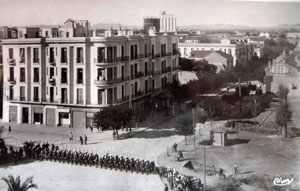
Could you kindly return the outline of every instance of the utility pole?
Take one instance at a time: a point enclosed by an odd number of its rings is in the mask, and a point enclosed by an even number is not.
[[[203,150],[204,148],[204,156],[203,154],[204,158],[204,168],[203,166],[204,170],[203,169],[204,172],[204,177],[203,181],[204,179],[203,184],[203,191],[207,190],[206,189],[206,147],[204,146]]]
[[[194,150],[195,148],[195,141],[196,143],[195,138],[196,131],[195,127],[195,123],[194,120],[195,122],[194,117],[194,108],[192,109],[193,121],[193,125],[194,139]]]
[[[240,106],[239,109],[240,113],[241,111],[241,89],[240,78],[238,78],[239,88],[239,99],[240,103],[239,106]]]
[[[255,124],[255,119],[257,111],[256,99],[254,99],[254,119],[253,117],[254,121],[254,126]]]

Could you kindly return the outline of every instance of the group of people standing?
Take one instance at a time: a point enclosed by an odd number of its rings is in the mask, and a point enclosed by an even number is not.
[[[81,145],[86,144],[87,144],[87,141],[88,139],[86,134],[84,134],[84,139],[81,135],[80,137],[80,141]],[[74,140],[74,136],[73,136],[72,132],[70,132],[69,137],[70,142],[72,142]]]

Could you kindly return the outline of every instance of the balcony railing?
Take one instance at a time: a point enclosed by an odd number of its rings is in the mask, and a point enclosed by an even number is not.
[[[55,85],[56,80],[54,79],[56,78],[53,77],[49,78],[49,82],[51,85]]]
[[[25,64],[25,58],[20,58],[19,63],[21,64]]]
[[[153,74],[156,75],[160,75],[161,73],[161,71],[154,71]]]
[[[34,97],[33,100],[35,102],[39,102],[39,97]]]
[[[167,56],[172,56],[172,52],[166,52],[168,53],[164,53],[160,56],[164,57]]]
[[[143,77],[144,77],[144,73],[143,72],[139,72],[136,74],[131,76],[131,79],[137,79]]]
[[[94,59],[94,63],[96,63],[96,65],[99,65],[113,63],[127,61],[129,60],[129,57],[127,56],[123,56],[125,57],[119,57],[109,58],[107,59],[103,57],[99,57]]]
[[[168,67],[164,69],[163,68],[162,73],[166,73],[171,71],[171,67]]]
[[[139,97],[145,94],[144,91],[139,90],[136,94],[132,94],[132,99]]]
[[[16,62],[15,58],[8,58],[7,61],[9,65],[15,65],[16,63]]]
[[[129,96],[125,96],[122,98],[120,98],[116,100],[116,103],[119,103],[124,102],[129,100]]]
[[[49,57],[49,61],[50,65],[55,66],[56,64],[55,58],[53,57]]]
[[[159,58],[161,56],[159,52],[158,54],[153,54],[152,57],[155,58]]]
[[[15,84],[16,83],[16,79],[12,77],[8,77],[7,81],[11,84]]]
[[[25,101],[25,97],[20,97],[20,101]]]
[[[174,50],[172,51],[173,55],[179,55],[180,52],[178,50]]]

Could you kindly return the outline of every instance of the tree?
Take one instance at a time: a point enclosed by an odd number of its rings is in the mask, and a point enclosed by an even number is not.
[[[287,96],[289,92],[289,89],[285,86],[282,84],[280,84],[278,88],[278,92],[277,93],[280,99],[282,99],[286,102],[284,103],[287,104]]]
[[[111,128],[116,131],[118,137],[118,130],[119,130],[123,127],[124,129],[124,127],[128,128],[128,126],[133,116],[133,111],[132,109],[119,106],[111,106],[109,107],[104,108],[100,111],[95,113],[93,118],[95,123],[96,123],[98,128],[101,127],[102,130],[106,130]]]
[[[32,188],[37,188],[37,185],[33,183],[33,178],[32,176],[27,178],[23,183],[21,183],[20,176],[17,176],[16,179],[11,175],[9,175],[7,179],[7,177],[3,177],[2,180],[5,181],[8,186],[8,191],[27,191]]]
[[[180,112],[181,104],[181,103],[184,97],[184,93],[185,94],[183,86],[180,85],[178,80],[174,80],[176,81],[172,81],[174,82],[168,86],[168,89],[172,96],[173,100],[173,102],[177,102],[179,107],[178,107]]]
[[[208,119],[208,115],[207,113],[203,108],[197,107],[195,110],[195,114],[198,121],[200,123],[204,124]],[[199,136],[200,134],[200,129],[199,131]]]
[[[197,76],[199,79],[203,79],[207,77],[207,76],[212,74],[216,74],[217,68],[215,65],[209,64],[207,60],[203,59],[205,60],[196,61],[195,64],[194,68],[193,66],[193,71],[195,71]]]
[[[193,127],[193,123],[192,120],[184,118],[183,118],[176,120],[175,130],[176,134],[180,135],[184,135],[185,137],[185,142],[187,145],[187,141],[186,136],[191,135],[193,135],[193,131],[194,131]]]
[[[288,108],[288,105],[284,103],[280,102],[280,104],[277,110],[276,115],[276,121],[277,125],[278,125],[283,128],[281,129],[282,137],[287,138],[287,123],[291,121],[291,117],[292,113],[291,112]]]

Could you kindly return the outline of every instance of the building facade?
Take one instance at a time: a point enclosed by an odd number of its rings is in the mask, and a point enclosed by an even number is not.
[[[85,35],[77,36],[70,32],[68,36],[65,32],[56,37],[23,38],[3,40],[4,81],[3,121],[32,124],[42,124],[56,126],[86,127],[91,125],[93,114],[103,107],[125,104],[131,106],[140,100],[153,96],[164,91],[168,83],[172,83],[177,77],[178,60],[177,37],[174,33],[156,33],[152,36],[146,35],[125,35],[121,32],[116,36],[107,34],[107,36],[95,36],[85,37]]]
[[[233,67],[233,57],[221,51],[197,51],[197,50],[191,52],[191,59],[198,60],[204,60],[208,61],[208,63],[216,66],[217,68],[217,73],[221,71],[222,70],[231,70]]]
[[[298,43],[298,44],[294,51],[288,53],[285,51],[278,57],[271,62],[270,62],[268,67],[265,68],[265,77],[266,91],[268,92],[277,93],[279,85],[281,84],[289,88],[289,95],[293,95],[294,94],[300,95],[299,91],[300,85],[300,43]]]
[[[212,42],[203,42],[203,40],[198,40],[200,39],[196,38],[187,37],[182,39],[179,42],[179,50],[182,57],[190,58],[191,56],[191,52],[195,50],[196,51],[221,51],[233,57],[233,65],[234,67],[237,63],[244,64],[249,60],[252,58],[253,52],[253,46],[249,45],[246,43],[228,39],[226,38]]]

